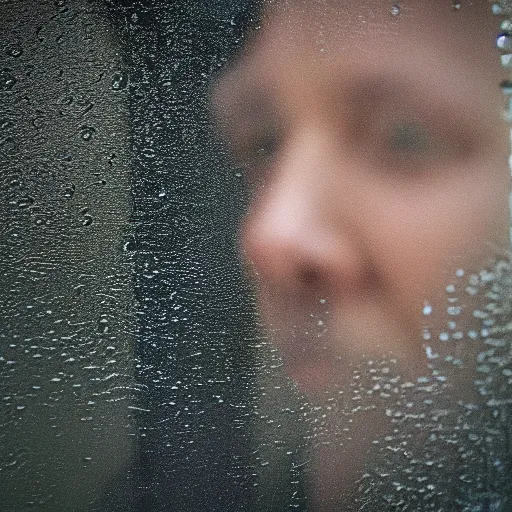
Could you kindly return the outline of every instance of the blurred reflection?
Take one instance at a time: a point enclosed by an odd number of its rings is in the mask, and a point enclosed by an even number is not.
[[[509,138],[500,83],[508,78],[495,46],[501,20],[486,1],[458,4],[412,0],[400,5],[374,0],[361,2],[300,0],[267,5],[240,58],[224,74],[214,89],[213,100],[219,124],[252,186],[253,200],[241,230],[241,250],[254,276],[262,318],[280,350],[286,370],[317,411],[309,458],[305,458],[313,510],[510,510],[508,476],[511,466],[508,417],[510,364],[508,330],[509,168]]]

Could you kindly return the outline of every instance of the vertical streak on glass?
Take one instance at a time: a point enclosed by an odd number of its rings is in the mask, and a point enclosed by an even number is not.
[[[133,421],[129,404],[133,387],[132,262],[123,249],[130,213],[129,119],[120,48],[99,3],[87,0],[40,2],[17,0],[0,5],[0,32],[8,44],[3,47],[0,87],[1,120],[0,153],[0,309],[0,487],[3,492],[1,509],[16,511],[32,507],[40,511],[69,510],[81,511],[97,510],[98,504],[122,476],[133,455]]]

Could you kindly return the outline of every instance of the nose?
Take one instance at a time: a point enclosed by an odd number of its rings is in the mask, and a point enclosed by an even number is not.
[[[339,297],[356,294],[367,278],[369,266],[356,205],[357,201],[351,190],[351,179],[342,178],[343,172],[335,158],[329,157],[329,148],[314,136],[302,138],[273,169],[269,181],[262,189],[246,218],[242,233],[242,248],[246,258],[252,263],[258,281],[274,292],[301,293]]]

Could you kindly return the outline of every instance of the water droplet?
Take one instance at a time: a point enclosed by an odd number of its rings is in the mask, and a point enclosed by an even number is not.
[[[505,20],[503,20],[500,26],[501,31],[509,33],[512,32],[512,21],[507,19]]]
[[[80,211],[81,216],[82,214],[83,216],[82,224],[85,226],[89,226],[93,223],[93,219],[91,215],[87,212],[89,212],[89,208],[85,208]]]
[[[452,9],[455,10],[460,10],[461,6],[461,3],[459,1],[455,0],[453,0],[452,5]]]
[[[400,6],[397,4],[393,4],[391,8],[391,15],[394,16],[399,16],[400,12]]]
[[[512,81],[506,80],[501,82],[500,86],[503,93],[504,94],[508,96],[512,96]]]
[[[6,154],[9,155],[14,155],[18,153],[19,151],[18,147],[16,143],[13,139],[12,137],[6,137],[6,138],[0,141],[0,150]]]
[[[457,269],[456,274],[457,278],[458,276],[459,278],[464,276],[465,274],[464,270],[462,269]]]
[[[439,357],[439,354],[433,352],[432,348],[430,346],[426,346],[428,347],[425,347],[426,354],[428,359],[435,359]]]
[[[91,140],[94,135],[96,131],[94,127],[83,126],[80,131],[80,136],[82,140],[87,141]]]
[[[17,81],[16,79],[9,68],[4,68],[0,73],[0,91],[8,91],[12,89]]]
[[[469,295],[473,296],[477,294],[478,293],[478,289],[474,287],[469,286],[465,288],[466,293]]]
[[[495,3],[494,3],[491,8],[493,14],[498,16],[499,15],[503,14],[503,9],[499,4]]]
[[[6,54],[12,57],[14,57],[16,58],[22,55],[23,51],[21,47],[12,45],[12,46],[7,47],[6,52]]]
[[[126,252],[132,252],[136,250],[136,243],[134,238],[132,236],[132,238],[124,243],[123,247],[123,251]]]
[[[142,155],[147,158],[150,159],[154,158],[156,155],[155,150],[152,148],[146,147],[141,150]]]
[[[499,35],[498,36],[496,40],[496,47],[499,49],[503,51],[508,51],[512,50],[512,36],[508,33],[504,32]]]
[[[112,83],[112,89],[117,91],[122,90],[126,88],[128,84],[128,76],[126,73],[122,72],[117,72],[113,74]]]
[[[431,315],[432,311],[432,306],[427,302],[425,302],[424,305],[422,312],[424,316],[428,316]]]
[[[20,208],[27,208],[34,204],[34,198],[28,195],[26,195],[18,200],[17,202],[17,206]]]
[[[512,54],[505,54],[501,55],[501,63],[504,68],[512,68]]]
[[[448,315],[452,316],[456,316],[460,315],[462,311],[462,307],[460,306],[449,306],[447,309],[447,311]]]
[[[74,196],[75,190],[75,185],[73,184],[69,184],[71,185],[67,185],[64,189],[64,197],[70,199]]]

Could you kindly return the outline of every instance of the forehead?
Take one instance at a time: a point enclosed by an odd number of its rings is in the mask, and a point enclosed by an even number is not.
[[[387,0],[325,0],[268,0],[263,2],[262,17],[263,26],[267,28],[276,22],[281,27],[294,27],[301,26],[302,31],[314,33],[323,30],[329,31],[334,28],[335,33],[342,36],[345,30],[353,27],[374,29],[379,27],[396,28],[403,27],[403,21],[406,20],[406,24],[415,23],[425,29],[442,30],[449,27],[453,29],[458,24],[470,29],[477,27],[482,28],[482,22],[494,27],[500,20],[500,16],[493,16],[489,0],[467,0],[456,10],[450,0],[409,0],[405,2],[394,2]]]
[[[393,4],[383,0],[361,0],[357,2],[342,0],[289,0],[271,4],[263,13],[261,29],[253,34],[238,60],[225,75],[217,97],[217,105],[241,105],[250,113],[252,103],[256,112],[269,96],[285,98],[303,98],[313,91],[349,90],[351,85],[357,88],[366,82],[371,84],[387,78],[391,85],[394,81],[403,88],[414,82],[419,85],[418,90],[433,91],[440,95],[449,95],[463,105],[470,96],[472,109],[502,109],[503,103],[498,84],[508,76],[500,64],[499,53],[494,46],[499,29],[500,18],[492,15],[489,3],[485,0],[463,3],[460,10],[453,10],[448,0],[410,0],[400,8],[400,14],[394,17],[391,11]]]
[[[355,57],[368,61],[385,59],[388,64],[413,53],[416,58],[427,58],[432,63],[449,60],[463,65],[475,67],[474,72],[478,74],[475,63],[485,63],[484,72],[498,68],[499,57],[495,47],[495,39],[499,31],[499,18],[492,15],[489,2],[485,0],[464,3],[460,10],[454,10],[448,0],[410,0],[400,7],[399,15],[392,15],[393,4],[385,0],[360,0],[356,2],[344,0],[288,0],[271,4],[264,10],[262,28],[247,49],[245,63],[261,66],[261,72],[266,67],[274,68],[292,59],[307,58],[311,61],[324,63]]]

